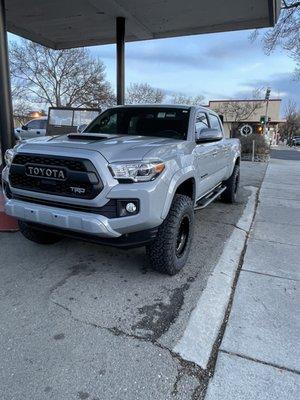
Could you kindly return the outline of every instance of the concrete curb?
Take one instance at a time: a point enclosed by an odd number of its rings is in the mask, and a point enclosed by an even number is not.
[[[191,315],[183,335],[172,351],[178,354],[184,359],[195,363],[206,370],[213,348],[221,327],[231,295],[233,282],[238,268],[241,254],[244,248],[245,242],[255,213],[256,197],[258,189],[253,187],[245,187],[252,192],[242,215],[235,227],[212,274],[209,279],[205,288],[196,306]]]

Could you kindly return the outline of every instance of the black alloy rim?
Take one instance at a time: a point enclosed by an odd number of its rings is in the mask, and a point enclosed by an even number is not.
[[[239,174],[236,176],[234,188],[234,193],[236,194],[238,190],[239,182]]]
[[[180,222],[178,231],[177,235],[176,248],[176,253],[177,257],[181,257],[184,253],[188,242],[190,230],[190,223],[189,219],[187,215],[186,215],[184,216],[183,216]]]

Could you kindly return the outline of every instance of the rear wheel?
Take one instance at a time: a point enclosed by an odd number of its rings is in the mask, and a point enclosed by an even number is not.
[[[27,224],[26,222],[20,220],[18,221],[19,225],[20,231],[23,235],[27,239],[36,243],[43,244],[53,244],[61,240],[62,238],[61,236],[51,233],[42,231],[34,228]]]
[[[240,176],[240,170],[239,165],[236,164],[234,167],[233,172],[229,179],[223,182],[224,186],[226,186],[226,190],[222,193],[221,198],[224,202],[229,203],[235,203],[237,198],[237,193],[239,188]]]
[[[159,228],[156,238],[147,247],[147,251],[152,267],[157,271],[171,275],[174,275],[180,271],[184,266],[188,257],[193,235],[194,221],[194,212],[192,200],[187,196],[177,194],[174,199],[168,215],[165,220]]]

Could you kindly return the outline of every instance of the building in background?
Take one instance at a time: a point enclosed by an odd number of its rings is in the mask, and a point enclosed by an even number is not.
[[[265,131],[265,135],[272,145],[277,144],[279,139],[279,124],[284,122],[280,115],[281,105],[281,99],[270,99],[267,106],[267,101],[258,99],[259,100],[214,100],[209,102],[209,107],[223,116],[223,123],[226,137],[238,137],[239,135],[246,136],[253,133],[264,134],[264,122],[265,116],[267,122]]]

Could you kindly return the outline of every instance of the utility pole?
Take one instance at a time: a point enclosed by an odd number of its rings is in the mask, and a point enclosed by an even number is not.
[[[271,90],[270,88],[267,88],[265,96],[266,106],[264,122],[263,130],[263,134],[266,135],[268,120],[268,112],[269,102]]]

